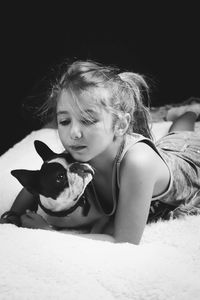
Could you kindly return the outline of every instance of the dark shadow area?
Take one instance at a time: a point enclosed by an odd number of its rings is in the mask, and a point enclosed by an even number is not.
[[[62,6],[38,5],[27,3],[26,6],[17,4],[2,9],[1,40],[1,105],[0,134],[1,140],[0,155],[30,132],[41,128],[41,122],[31,117],[31,113],[22,108],[23,104],[37,101],[41,102],[47,95],[49,84],[54,77],[53,72],[58,64],[67,59],[92,59],[107,64],[111,64],[146,75],[151,87],[151,106],[159,106],[168,103],[178,103],[190,97],[200,97],[200,87],[199,80],[200,60],[199,29],[198,20],[195,15],[195,7],[191,11],[186,7],[167,7],[140,7],[130,12],[130,7],[119,7],[117,11],[113,9],[105,16],[106,10],[98,11],[99,15],[88,12],[87,15],[82,13],[82,8],[66,9]]]

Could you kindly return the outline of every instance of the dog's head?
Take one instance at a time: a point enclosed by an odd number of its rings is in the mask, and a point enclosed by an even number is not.
[[[70,213],[72,210],[80,204],[81,206],[80,200],[88,183],[92,180],[94,172],[92,168],[89,164],[76,162],[69,153],[55,153],[43,142],[36,140],[34,144],[37,152],[43,160],[43,163],[40,170],[26,170],[24,169],[12,170],[11,173],[30,193],[39,195],[40,199],[40,204],[43,209],[53,213],[57,213],[65,211]]]

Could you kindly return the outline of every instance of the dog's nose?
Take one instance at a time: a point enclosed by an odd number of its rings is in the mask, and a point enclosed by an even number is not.
[[[76,173],[81,176],[82,175],[90,173],[92,175],[94,174],[94,170],[93,169],[89,164],[81,164],[77,162],[76,162],[72,164],[71,164],[69,168],[69,171],[73,173]]]

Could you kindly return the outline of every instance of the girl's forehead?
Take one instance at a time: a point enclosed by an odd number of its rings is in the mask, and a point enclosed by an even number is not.
[[[63,90],[60,95],[57,105],[57,111],[61,110],[65,110],[69,112],[87,111],[87,110],[99,112],[102,110],[101,100],[99,99],[104,99],[105,95],[105,93],[104,93],[99,90],[99,94],[92,92],[88,91],[84,91],[80,93],[75,92],[68,90]]]

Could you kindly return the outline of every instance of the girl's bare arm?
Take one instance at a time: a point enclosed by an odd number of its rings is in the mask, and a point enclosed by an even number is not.
[[[19,193],[13,203],[9,211],[4,212],[1,217],[0,219],[0,223],[10,223],[14,224],[18,226],[22,226],[23,224],[21,217],[21,216],[25,214],[27,210],[36,211],[37,209],[37,201],[36,196],[34,196],[24,188],[19,192]]]
[[[129,242],[135,244],[139,244],[147,221],[151,200],[153,193],[154,187],[160,173],[158,169],[160,163],[160,159],[156,153],[148,146],[142,143],[141,143],[134,147],[135,149],[130,151],[123,160],[120,172],[120,189],[118,205],[114,225],[114,235],[116,242]]]
[[[32,195],[27,189],[23,188],[22,189],[21,191],[20,191],[12,205],[10,210],[15,212],[19,214],[20,215],[24,214],[26,211],[27,210],[35,210],[37,209],[37,205],[36,196]]]

